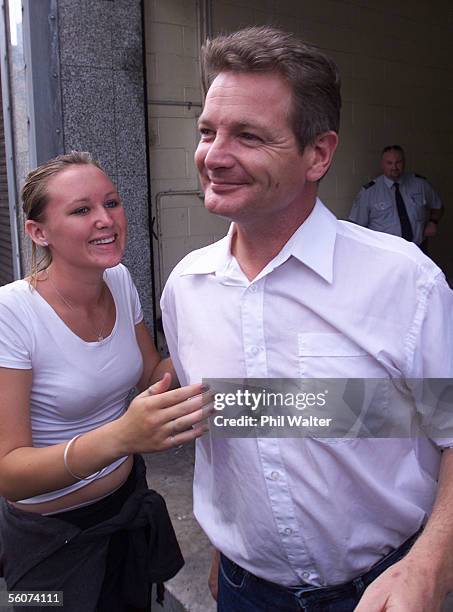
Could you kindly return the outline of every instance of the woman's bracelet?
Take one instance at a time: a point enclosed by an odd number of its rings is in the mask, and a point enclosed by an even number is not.
[[[86,477],[79,476],[73,472],[69,466],[68,461],[68,454],[70,449],[73,444],[82,434],[78,434],[68,441],[65,447],[63,456],[64,464],[65,468],[70,475],[77,480],[82,481],[87,481],[92,480],[98,476],[101,473],[102,469]]]

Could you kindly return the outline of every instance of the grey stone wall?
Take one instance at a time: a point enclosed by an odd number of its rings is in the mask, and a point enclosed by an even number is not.
[[[124,203],[129,223],[129,238],[125,261],[139,290],[147,322],[151,328],[153,316],[150,251],[149,220],[145,119],[145,107],[143,73],[141,4],[139,0],[57,0],[60,56],[60,74],[63,122],[64,150],[88,150],[95,156],[118,187]]]

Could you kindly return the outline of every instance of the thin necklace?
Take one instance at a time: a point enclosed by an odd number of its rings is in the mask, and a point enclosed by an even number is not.
[[[72,311],[74,311],[74,308],[67,298],[65,298],[55,285],[50,276],[48,270],[46,270],[47,274],[47,278],[52,286],[54,290],[57,295],[68,308]],[[108,309],[106,307],[102,322],[102,323],[98,331],[92,326],[92,332],[93,330],[97,342],[101,342],[104,338],[103,332],[107,317],[107,313]],[[101,298],[104,293],[104,283],[101,292]]]

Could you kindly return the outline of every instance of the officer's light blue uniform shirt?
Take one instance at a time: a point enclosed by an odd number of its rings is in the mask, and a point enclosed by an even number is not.
[[[368,228],[394,235],[401,236],[401,226],[395,199],[395,190],[393,186],[394,181],[382,175],[363,187],[355,199],[350,215],[349,220]],[[442,205],[440,198],[426,179],[415,174],[404,173],[399,180],[400,192],[403,198],[414,235],[413,241],[418,245],[422,243],[425,226],[429,218],[429,209],[440,209]]]

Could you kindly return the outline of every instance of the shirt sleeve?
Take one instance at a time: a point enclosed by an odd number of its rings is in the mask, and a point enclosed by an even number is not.
[[[436,277],[426,298],[424,313],[420,320],[419,332],[414,347],[411,379],[413,383],[413,391],[416,399],[417,411],[420,415],[423,429],[436,444],[441,447],[453,447],[453,293],[447,283],[443,274],[439,273]]]
[[[442,209],[442,202],[439,196],[432,186],[429,182],[425,180],[424,186],[427,203],[430,209]]]
[[[178,350],[178,334],[177,313],[174,292],[172,285],[172,277],[171,275],[164,289],[160,303],[165,337],[171,358],[179,381],[182,387],[189,384],[179,357]]]
[[[123,272],[124,282],[126,289],[126,293],[128,298],[130,302],[134,324],[135,325],[139,324],[144,318],[143,311],[139,295],[135,284],[129,271],[127,267],[121,264],[120,268]]]
[[[131,289],[131,294],[134,322],[135,325],[139,324],[144,318],[141,303],[138,292],[135,285],[131,280],[132,284]]]
[[[7,303],[0,302],[0,367],[19,369],[32,369],[31,350],[32,342],[30,332],[25,318],[21,309]]]
[[[428,293],[423,317],[421,321],[418,344],[414,354],[413,366],[415,375],[420,378],[453,378],[453,293],[447,283],[443,273],[439,272],[436,276]]]
[[[355,199],[349,215],[349,221],[353,222],[364,227],[368,227],[369,218],[368,201],[367,203],[366,191],[362,188]]]

